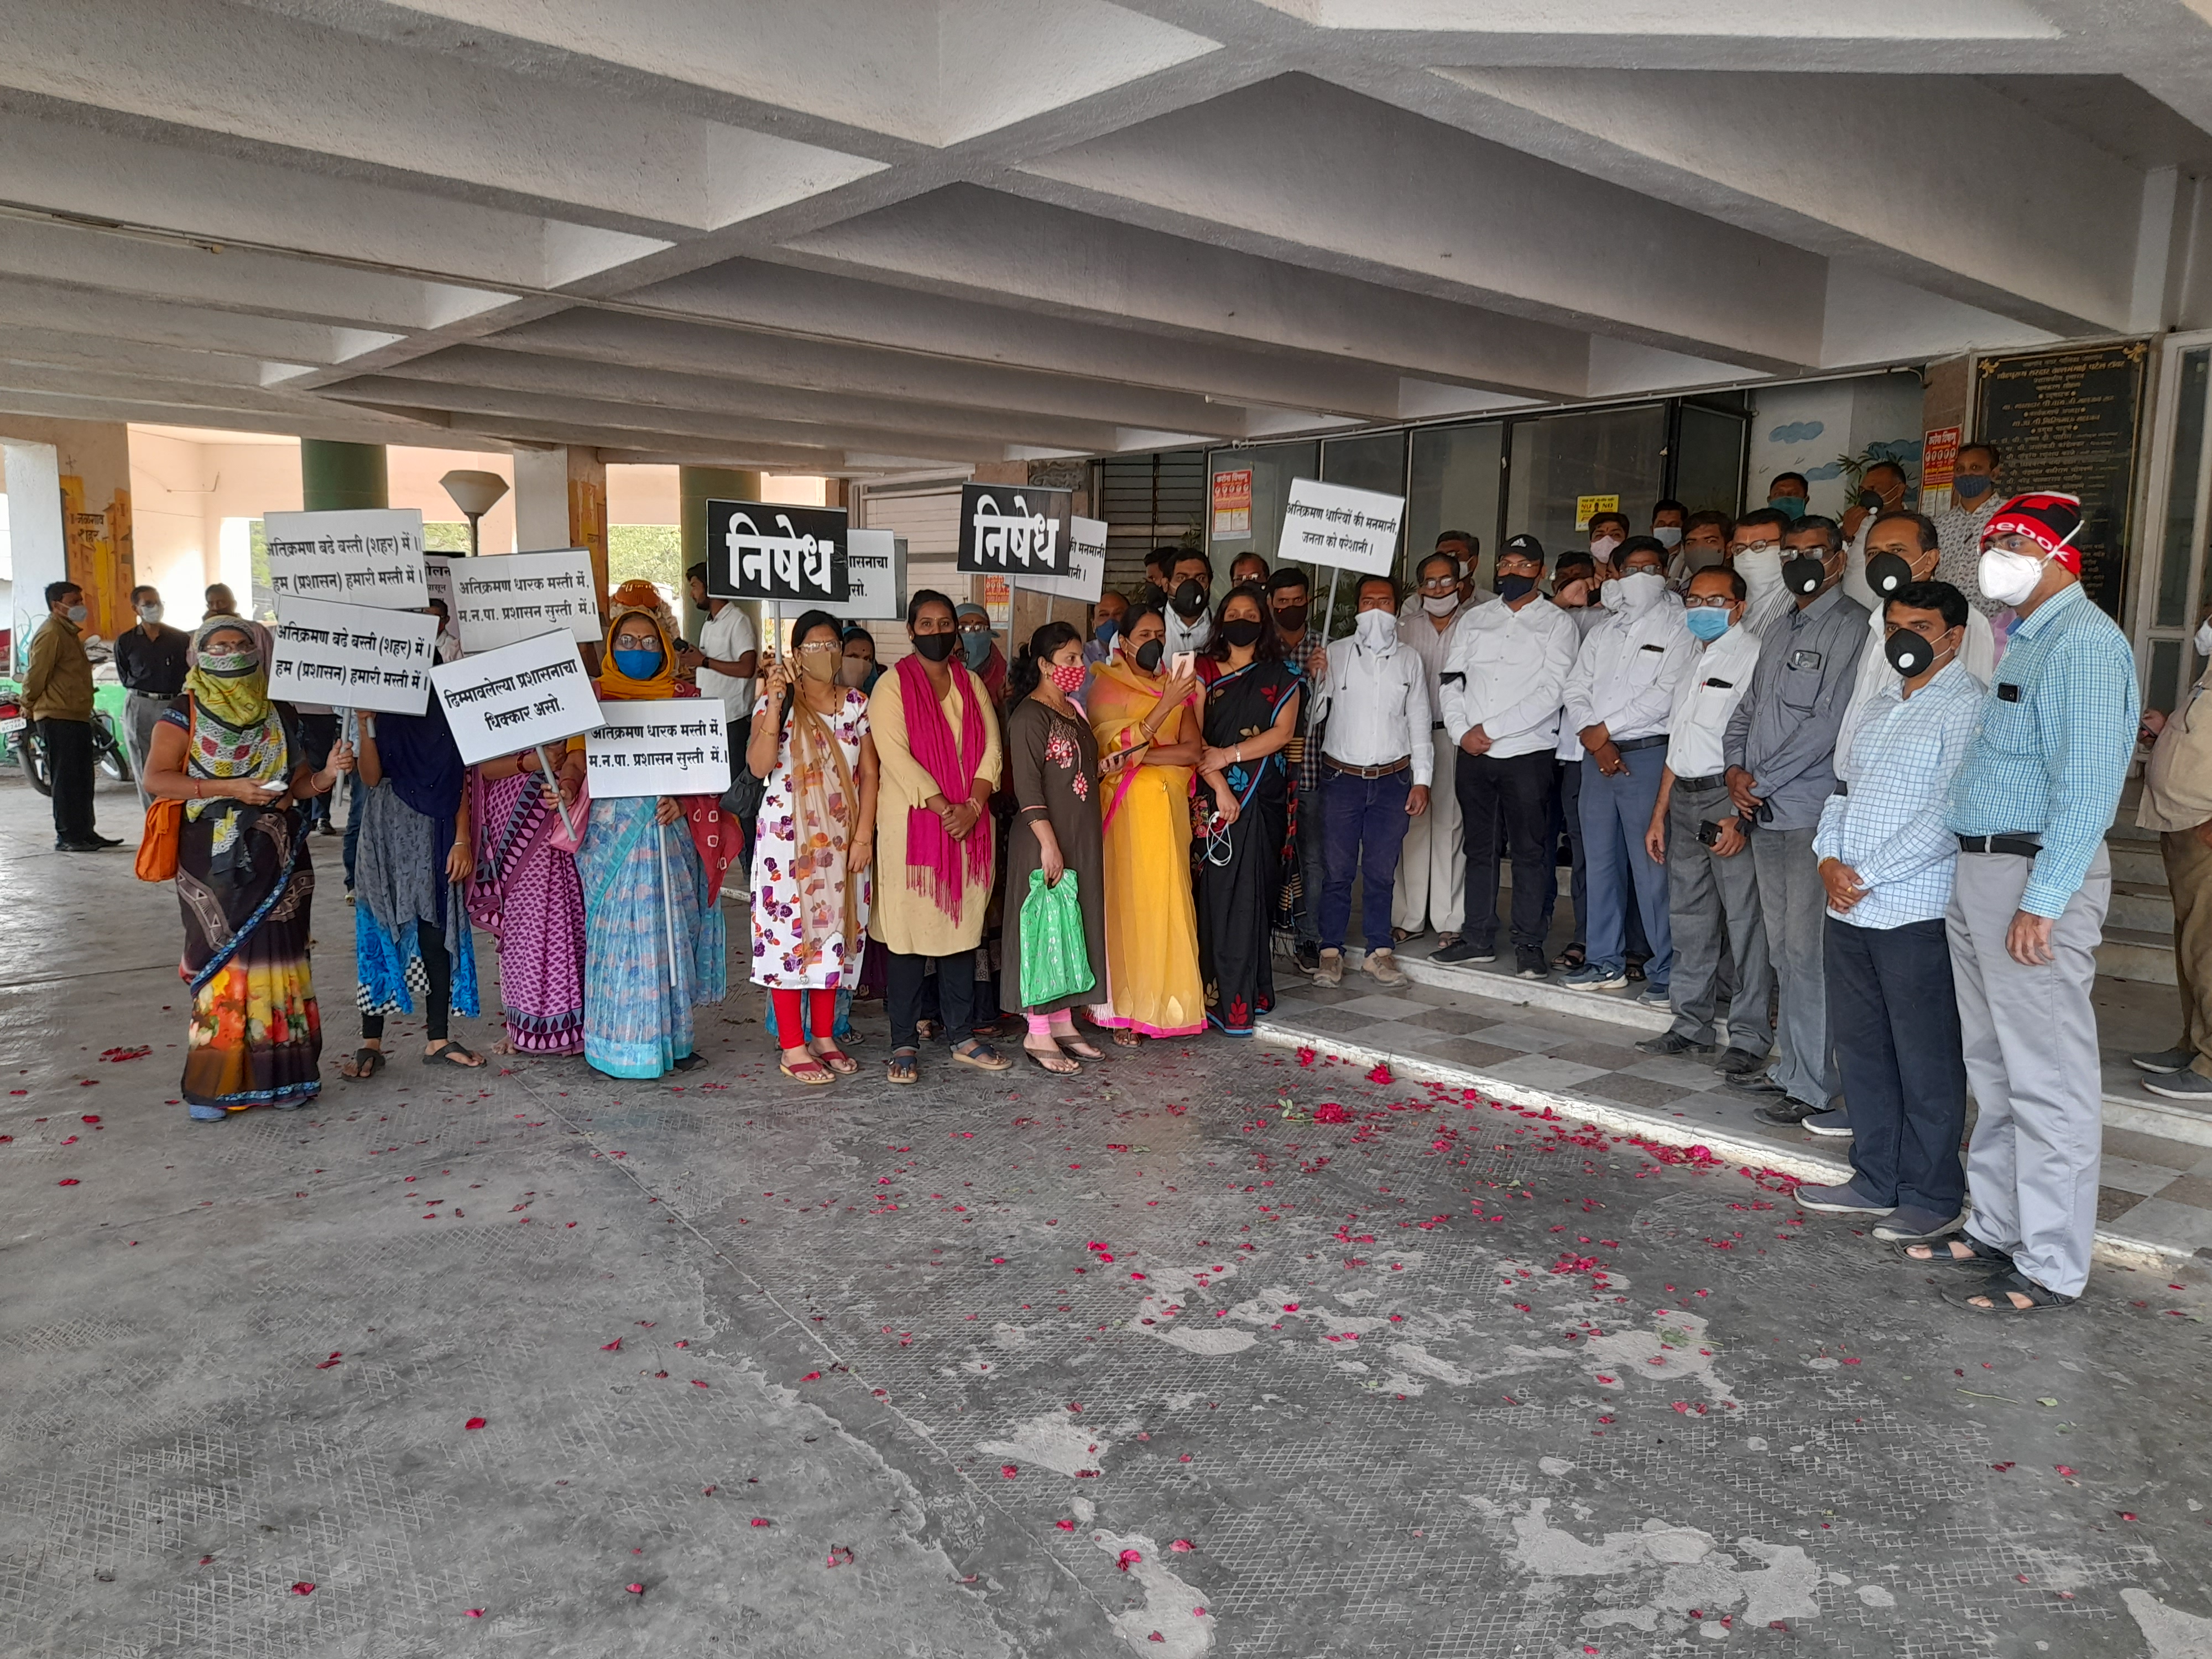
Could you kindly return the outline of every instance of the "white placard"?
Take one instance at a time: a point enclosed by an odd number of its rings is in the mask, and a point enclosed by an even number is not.
[[[1020,577],[1020,586],[1024,590],[1093,604],[1098,599],[1103,591],[1106,557],[1107,522],[1077,516],[1071,519],[1069,550],[1070,573],[1060,576]]]
[[[280,594],[277,598],[268,689],[271,699],[327,707],[419,715],[426,711],[439,625],[434,615]]]
[[[1276,553],[1276,563],[1319,563],[1366,574],[1389,574],[1393,564],[1406,498],[1301,478],[1291,481]]]
[[[703,794],[720,796],[731,787],[732,764],[726,731],[726,709],[719,699],[703,696],[690,699],[615,702],[601,705],[605,723],[585,738],[588,787],[594,798]]]
[[[594,730],[602,721],[592,682],[586,677],[574,637],[564,629],[433,667],[429,673],[463,759],[471,765]]]
[[[428,600],[422,514],[416,509],[364,509],[311,512],[271,512],[263,515],[271,591],[280,599],[288,594],[384,609],[422,609]]]
[[[906,538],[883,530],[856,529],[847,532],[849,598],[842,602],[785,603],[783,613],[791,617],[800,609],[818,609],[844,622],[895,620],[903,618],[906,594]]]
[[[425,567],[428,602],[443,602],[449,619],[453,612],[452,568],[456,560],[453,555],[425,554]]]
[[[471,653],[494,649],[557,629],[565,629],[578,640],[597,641],[601,629],[591,555],[586,548],[455,559],[449,566],[453,623],[464,651]]]

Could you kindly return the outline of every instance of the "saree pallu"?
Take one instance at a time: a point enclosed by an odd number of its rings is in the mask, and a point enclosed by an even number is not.
[[[1206,1015],[1190,872],[1190,768],[1139,764],[1103,780],[1098,788],[1104,814],[1102,858],[1108,978],[1103,999],[1111,1008],[1098,1022],[1156,1037],[1188,1036],[1205,1030]],[[1157,681],[1150,690],[1118,663],[1093,675],[1087,710],[1100,754],[1112,754],[1157,705]],[[1160,726],[1158,742],[1180,742],[1187,728],[1188,710],[1178,709]]]
[[[300,811],[240,806],[233,813],[181,823],[176,884],[186,936],[179,975],[190,985],[193,1001],[181,1091],[188,1106],[240,1110],[252,1105],[301,1106],[319,1092],[320,1024],[308,956],[313,878]],[[237,826],[220,854],[214,848],[219,827]]]
[[[1271,932],[1279,899],[1290,819],[1291,795],[1286,764],[1280,750],[1254,764],[1232,765],[1223,775],[1240,804],[1238,820],[1220,836],[1210,836],[1197,865],[1197,902],[1200,945],[1207,1017],[1225,1035],[1251,1035],[1256,1018],[1275,1006]],[[1224,749],[1261,735],[1271,726],[1285,698],[1297,693],[1301,683],[1292,670],[1279,663],[1258,663],[1221,675],[1208,690],[1204,726],[1205,741]]]
[[[588,1063],[611,1076],[639,1079],[659,1078],[694,1048],[692,1007],[722,1002],[727,989],[726,930],[720,908],[711,896],[708,873],[681,822],[663,834],[655,821],[654,799],[594,799],[577,860],[587,921],[584,984],[583,1048]],[[669,949],[672,908],[676,950]]]
[[[582,1049],[586,934],[582,893],[574,857],[552,845],[552,832],[561,821],[537,774],[521,773],[493,781],[471,775],[471,821],[475,827],[477,876],[468,890],[468,914],[497,939],[500,986],[508,1041],[521,1054],[572,1054]]]

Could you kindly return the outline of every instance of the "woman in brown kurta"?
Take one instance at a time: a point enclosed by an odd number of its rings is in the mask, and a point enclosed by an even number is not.
[[[1085,678],[1081,635],[1067,623],[1054,621],[1037,629],[1013,666],[1009,689],[1016,701],[1006,719],[1005,747],[1017,811],[1006,845],[1006,973],[1014,1002],[1029,1019],[1024,1049],[1042,1069],[1063,1075],[1080,1070],[1073,1058],[1103,1060],[1101,1050],[1077,1036],[1071,1012],[1075,1006],[1100,1000],[1107,980],[1098,761],[1095,739],[1082,710],[1071,700]],[[1091,985],[1074,993],[1039,1000],[1023,983],[1022,919],[1033,872],[1041,870],[1049,885],[1073,878],[1080,903]]]

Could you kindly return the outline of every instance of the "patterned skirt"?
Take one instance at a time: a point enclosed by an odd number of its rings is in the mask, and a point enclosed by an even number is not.
[[[726,930],[720,908],[708,899],[705,871],[685,825],[658,826],[652,798],[594,799],[576,862],[583,886],[587,925],[584,990],[584,1054],[590,1065],[614,1077],[657,1079],[694,1049],[692,1007],[722,1002],[727,989]]]

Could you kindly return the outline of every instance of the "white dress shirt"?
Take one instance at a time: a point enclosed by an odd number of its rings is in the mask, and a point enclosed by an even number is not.
[[[757,634],[750,617],[736,603],[726,603],[702,626],[699,647],[704,654],[717,660],[736,661],[757,650]],[[696,684],[702,696],[719,698],[723,702],[731,726],[749,719],[754,707],[756,678],[733,677],[704,666],[696,670]]]
[[[1717,639],[1698,647],[1677,684],[1668,730],[1668,768],[1677,777],[1709,778],[1724,771],[1723,737],[1729,715],[1749,687],[1760,653],[1760,637],[1741,621]]]
[[[1435,768],[1431,734],[1432,718],[1427,672],[1418,653],[1400,644],[1394,630],[1382,648],[1371,649],[1353,638],[1341,638],[1328,644],[1327,676],[1315,699],[1316,716],[1328,719],[1322,755],[1352,767],[1371,767],[1409,758],[1413,784],[1430,786]]]
[[[1446,661],[1457,624],[1474,606],[1474,601],[1458,608],[1445,619],[1441,629],[1414,597],[1411,611],[1401,608],[1398,635],[1401,644],[1420,658],[1426,673],[1434,725],[1441,725],[1440,678],[1446,671]]]
[[[1194,622],[1186,624],[1170,605],[1164,612],[1164,655],[1170,662],[1177,654],[1196,652],[1208,644],[1212,637],[1213,623],[1211,614],[1202,611]]]
[[[1688,665],[1695,640],[1685,628],[1680,598],[1663,592],[1640,612],[1612,613],[1583,641],[1574,667],[1567,678],[1564,699],[1565,727],[1577,733],[1591,725],[1604,723],[1614,744],[1665,733],[1671,715],[1675,684]]]
[[[1888,629],[1882,604],[1878,600],[1869,620],[1869,639],[1859,656],[1856,679],[1839,728],[1834,758],[1835,776],[1847,782],[1853,777],[1852,749],[1855,738],[1880,696],[1902,679],[1888,661],[1883,647]],[[1988,616],[1969,605],[1967,621],[1955,662],[1985,690],[1994,676],[1996,656],[1994,630]]]
[[[1477,725],[1492,741],[1487,754],[1503,759],[1555,748],[1565,684],[1574,665],[1579,638],[1572,616],[1539,594],[1517,608],[1504,603],[1462,611],[1451,636],[1439,701],[1446,732],[1455,745]]]

